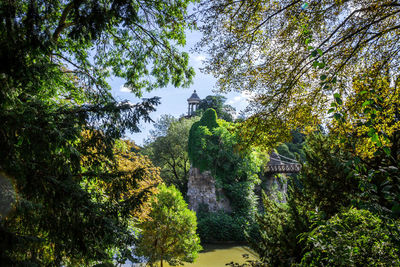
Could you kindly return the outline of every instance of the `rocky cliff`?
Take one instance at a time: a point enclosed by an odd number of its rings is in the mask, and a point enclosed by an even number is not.
[[[230,212],[231,208],[229,202],[227,198],[224,194],[222,189],[217,189],[215,184],[215,180],[209,171],[200,172],[198,168],[191,167],[189,172],[188,189],[187,195],[188,199],[189,208],[197,212],[199,207],[202,204],[207,204],[209,211],[214,212],[220,210]]]

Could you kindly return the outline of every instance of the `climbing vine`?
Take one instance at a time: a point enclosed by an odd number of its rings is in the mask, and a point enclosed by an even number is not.
[[[258,175],[267,158],[266,154],[262,153],[254,148],[243,149],[239,151],[238,146],[240,142],[240,136],[235,129],[234,124],[218,119],[215,110],[209,108],[203,115],[200,121],[196,122],[191,128],[189,136],[189,157],[193,167],[197,167],[202,171],[209,170],[215,178],[217,188],[223,189],[224,193],[229,200],[231,205],[233,218],[241,223],[245,231],[249,224],[253,220],[256,209],[257,199],[254,192],[254,186],[260,182]]]

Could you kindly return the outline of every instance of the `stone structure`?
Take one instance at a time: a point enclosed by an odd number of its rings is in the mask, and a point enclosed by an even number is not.
[[[231,210],[230,204],[228,199],[224,194],[222,189],[216,189],[215,180],[209,171],[200,172],[198,168],[191,167],[189,172],[188,189],[187,195],[188,199],[189,208],[197,212],[199,207],[202,204],[207,204],[209,211],[214,212],[221,210],[228,212],[232,211]]]
[[[282,203],[286,203],[287,201],[286,197],[287,193],[287,179],[284,175],[278,176],[275,174],[264,174],[266,175],[262,178],[262,182],[261,187],[271,199],[273,199],[278,202]]]
[[[187,117],[190,117],[194,115],[196,111],[201,100],[197,94],[195,89],[194,91],[190,98],[187,99],[188,103],[188,112]]]

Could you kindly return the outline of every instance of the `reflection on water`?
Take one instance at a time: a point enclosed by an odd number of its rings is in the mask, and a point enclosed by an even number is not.
[[[200,252],[198,257],[195,263],[187,263],[183,266],[196,267],[221,267],[225,266],[225,264],[230,262],[245,263],[246,259],[241,256],[244,254],[250,255],[248,259],[253,260],[257,258],[255,253],[245,246],[225,245],[217,244],[219,245],[213,244],[207,244],[203,245],[204,251]],[[163,266],[171,266],[166,264]]]
[[[246,246],[235,245],[233,244],[229,245],[225,244],[203,244],[203,251],[200,252],[197,259],[196,259],[195,263],[187,263],[182,266],[193,267],[224,267],[226,263],[234,262],[239,263],[245,263],[246,259],[242,255],[247,253],[249,260],[256,260],[257,258],[256,254]],[[127,263],[122,267],[130,267],[132,266],[137,267],[141,267],[145,264],[137,264]],[[166,262],[164,262],[164,266],[171,266]]]

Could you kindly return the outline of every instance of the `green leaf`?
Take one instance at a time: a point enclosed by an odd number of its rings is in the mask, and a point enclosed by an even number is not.
[[[336,109],[332,108],[328,110],[328,114],[334,112],[335,110]]]
[[[313,57],[316,57],[318,52],[316,51],[318,50],[313,50],[311,53],[312,58]]]
[[[391,155],[391,151],[389,147],[383,147],[383,149],[386,155],[389,156]]]
[[[317,53],[318,52],[321,57],[323,53],[321,49],[317,49]]]
[[[343,116],[339,113],[335,113],[333,116],[335,120],[340,121],[342,117]]]
[[[18,141],[16,145],[17,146],[19,147],[23,142],[23,138],[18,138]]]
[[[378,134],[376,134],[376,133],[372,135],[371,140],[371,141],[375,143],[379,146],[381,145]]]
[[[371,101],[370,100],[366,100],[362,105],[363,108],[366,106],[371,104]]]
[[[338,105],[342,105],[342,103],[343,103],[341,99],[340,94],[336,93],[334,95],[335,101],[336,101]]]
[[[367,114],[371,112],[371,109],[369,108],[365,108],[363,112],[366,114]]]
[[[322,81],[326,79],[328,77],[324,74],[320,76],[320,78]]]
[[[373,137],[375,134],[376,136],[376,130],[374,128],[370,128],[368,132],[368,136]]]

